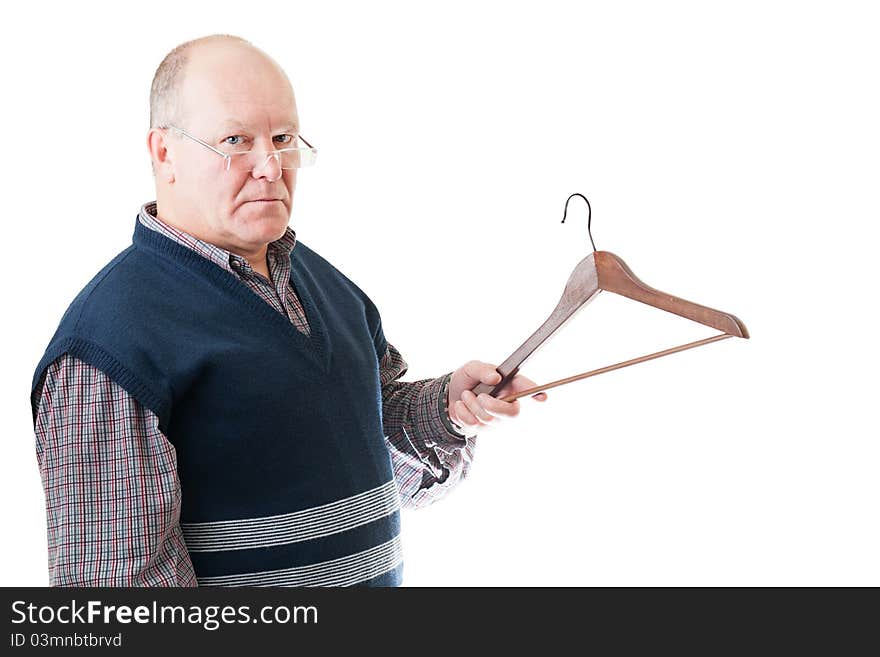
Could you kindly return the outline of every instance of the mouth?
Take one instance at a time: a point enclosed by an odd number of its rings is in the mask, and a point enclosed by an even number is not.
[[[281,202],[280,199],[258,199],[256,200],[249,201],[247,202],[254,203],[268,203]]]

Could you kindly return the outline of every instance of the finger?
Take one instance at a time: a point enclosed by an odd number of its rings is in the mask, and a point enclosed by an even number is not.
[[[452,419],[466,431],[480,425],[479,421],[474,416],[463,401],[459,399],[453,405],[456,418]]]
[[[546,401],[548,397],[546,393],[540,392],[529,396],[529,398],[537,401],[542,402]],[[508,396],[508,395],[517,394],[517,392],[513,390],[505,388],[501,390],[498,394],[499,401],[500,400]],[[505,403],[515,403],[519,401],[524,396],[522,396],[511,402],[502,402]]]
[[[517,374],[505,388],[497,395],[502,398],[510,394],[516,394],[521,391],[527,390],[538,386],[539,385],[529,378],[521,374]],[[546,401],[547,395],[542,391],[531,396],[531,398],[541,402]]]
[[[514,400],[511,402],[505,402],[486,393],[482,393],[477,397],[483,409],[494,417],[498,418],[509,417],[516,417],[520,411],[519,400]]]
[[[469,390],[462,391],[461,400],[464,401],[470,411],[482,424],[486,424],[492,422],[495,418],[484,409],[474,393]]]

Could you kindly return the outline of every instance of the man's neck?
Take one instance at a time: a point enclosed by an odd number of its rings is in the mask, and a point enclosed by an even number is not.
[[[252,268],[257,272],[261,274],[267,278],[271,280],[270,278],[267,259],[265,253],[261,259],[250,260],[252,259],[247,258]]]

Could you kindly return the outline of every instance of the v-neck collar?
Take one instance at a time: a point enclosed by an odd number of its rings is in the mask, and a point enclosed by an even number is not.
[[[322,372],[327,373],[329,369],[329,343],[325,325],[309,285],[300,271],[303,265],[295,259],[296,247],[290,253],[291,262],[290,278],[303,305],[310,332],[309,337],[295,327],[289,319],[274,309],[234,274],[196,252],[145,226],[137,218],[132,243],[137,248],[144,248],[172,261],[196,270],[231,292],[267,321],[275,324],[309,355]]]

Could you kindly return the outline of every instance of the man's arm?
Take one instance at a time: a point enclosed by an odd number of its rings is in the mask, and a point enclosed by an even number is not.
[[[476,445],[476,436],[465,436],[457,432],[447,414],[446,386],[452,373],[436,378],[410,382],[397,381],[409,368],[398,350],[389,343],[380,362],[380,376],[383,400],[383,427],[403,508],[417,508],[427,506],[446,494],[469,474]]]
[[[46,498],[50,586],[197,586],[193,568],[179,525],[181,490],[177,473],[175,449],[158,429],[158,418],[99,370],[65,353],[48,366],[42,388],[35,391],[32,403],[37,405],[35,429],[37,458]]]

